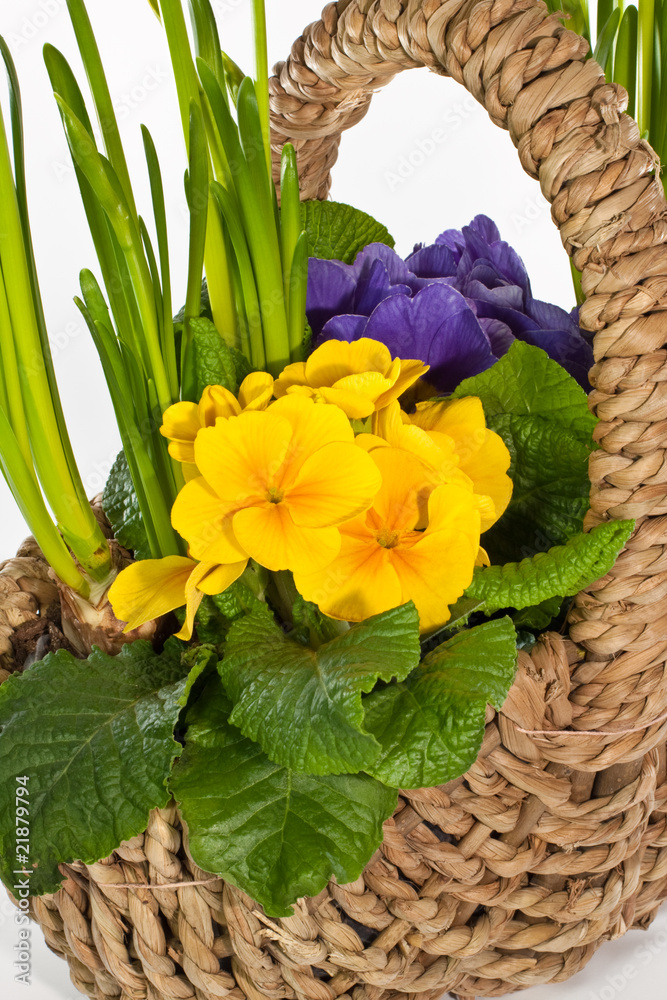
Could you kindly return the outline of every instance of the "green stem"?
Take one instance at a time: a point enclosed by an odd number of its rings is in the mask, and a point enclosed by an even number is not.
[[[68,9],[89,84],[105,147],[109,159],[122,186],[124,195],[133,218],[137,221],[137,213],[128,169],[112,100],[96,40],[86,8],[82,0],[67,0]]]
[[[655,0],[642,0],[638,4],[639,79],[638,84],[638,122],[642,136],[650,129],[653,76],[653,66],[655,39]]]
[[[31,467],[27,463],[14,433],[4,412],[0,408],[0,467],[19,509],[42,551],[47,561],[61,581],[86,599],[90,592],[89,585],[77,567],[48,513]]]
[[[253,11],[256,77],[255,88],[258,103],[264,149],[269,180],[272,176],[272,164],[270,130],[269,81],[267,32],[266,15],[264,0],[253,0]]]
[[[36,471],[50,505],[57,518],[63,534],[85,571],[98,580],[105,579],[110,570],[111,563],[108,545],[86,500],[83,485],[77,471],[71,467],[67,454],[72,445],[63,446],[66,430],[58,417],[58,409],[53,402],[58,390],[51,378],[44,360],[46,350],[42,342],[34,305],[33,290],[3,119],[0,114],[0,263],[3,273],[12,330],[16,333],[15,342],[24,409]]]

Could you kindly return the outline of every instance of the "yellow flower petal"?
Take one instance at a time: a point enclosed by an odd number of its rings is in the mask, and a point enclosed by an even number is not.
[[[351,390],[340,387],[341,383],[336,387],[325,387],[311,391],[316,402],[323,402],[332,404],[340,408],[349,419],[362,420],[374,413],[375,406],[374,401],[368,397]]]
[[[304,462],[294,482],[284,496],[295,524],[306,527],[323,527],[342,524],[369,508],[382,484],[380,472],[371,457],[352,443],[333,442],[319,449]]]
[[[428,471],[419,460],[406,451],[393,448],[380,448],[371,452],[370,456],[377,466],[382,476],[382,484],[373,505],[373,516],[377,516],[378,522],[386,525],[388,529],[396,531],[413,530],[420,520],[420,508],[433,487]]]
[[[203,598],[204,594],[216,594],[221,593],[229,587],[243,572],[248,560],[244,562],[222,567],[214,564],[202,562],[193,570],[188,579],[185,589],[186,617],[183,626],[175,637],[188,641],[192,638],[195,616]]]
[[[507,474],[511,461],[509,451],[498,434],[486,428],[485,418],[481,400],[476,397],[467,397],[459,400],[434,402],[418,404],[416,411],[411,417],[413,423],[427,431],[437,444],[444,434],[454,442],[455,451],[459,458],[459,468],[472,482],[475,493],[490,497],[496,512],[486,517],[482,529],[486,530],[504,513],[512,496],[513,482]]]
[[[281,375],[274,383],[274,395],[278,398],[283,397],[291,386],[304,386],[308,385],[305,362],[298,362],[286,366]]]
[[[374,433],[382,437],[393,447],[402,449],[411,453],[435,470],[441,471],[444,463],[458,465],[454,450],[454,442],[442,435],[442,440],[437,442],[426,431],[411,423],[404,422],[404,415],[397,400],[393,402],[374,414],[373,423]]]
[[[198,477],[185,485],[178,495],[172,509],[172,525],[187,540],[192,554],[195,558],[206,562],[220,564],[236,563],[247,556],[234,536],[229,516],[230,508],[228,504],[224,504],[202,477]]]
[[[401,604],[401,586],[390,559],[390,551],[377,544],[373,535],[367,534],[365,538],[344,535],[340,554],[331,564],[317,573],[305,574],[295,573],[294,580],[298,591],[307,600],[317,604],[323,613],[340,620],[361,621]]]
[[[450,618],[449,606],[455,603],[471,583],[477,552],[466,532],[448,529],[443,531],[425,532],[416,544],[410,548],[398,547],[391,551],[392,563],[402,587],[401,603],[411,599],[415,604],[420,615],[420,630],[429,631],[442,625]]]
[[[333,442],[354,442],[354,433],[346,416],[338,407],[326,404],[317,404],[311,399],[293,393],[279,399],[270,407],[268,414],[274,418],[278,417],[289,424],[292,432],[281,481],[282,485],[287,487],[296,480],[299,470],[308,457],[321,448]]]
[[[194,437],[191,442],[174,441],[170,441],[168,447],[169,454],[174,460],[187,465],[194,465]]]
[[[381,447],[390,447],[389,442],[382,438],[374,434],[366,433],[360,433],[355,439],[355,444],[363,449],[364,451],[369,452]]]
[[[345,390],[365,397],[374,402],[385,392],[392,388],[394,381],[392,377],[387,377],[382,373],[374,371],[368,371],[361,373],[351,374],[337,380],[332,388]]]
[[[487,567],[491,565],[490,558],[487,552],[484,548],[480,546],[477,557],[475,566],[480,567]]]
[[[184,462],[182,465],[182,472],[186,483],[190,482],[201,475],[197,467],[194,463],[194,446],[193,448],[193,459],[192,463],[188,463]]]
[[[513,483],[507,472],[511,463],[511,456],[504,442],[499,435],[487,430],[484,445],[467,461],[462,463],[461,469],[473,482],[475,491],[489,496],[494,504],[495,515],[488,527],[500,518],[509,504],[513,490]]]
[[[270,374],[265,372],[256,372],[248,375],[241,384],[238,396],[239,403],[244,410],[263,410],[267,408],[273,395],[274,387],[274,380]]]
[[[229,509],[239,507],[248,501],[257,502],[263,501],[270,486],[279,481],[293,436],[292,425],[272,408],[264,412],[244,412],[240,416],[224,421],[218,421],[215,427],[202,430],[197,437],[195,448],[196,463],[207,483]]]
[[[384,375],[390,370],[392,362],[391,355],[386,345],[367,337],[351,342],[332,340],[324,343],[311,354],[306,363],[305,370],[307,384],[314,387],[334,386],[337,381],[350,375],[371,372],[378,372]]]
[[[196,564],[193,560],[178,556],[171,556],[161,559],[148,559],[133,563],[119,574],[109,590],[109,600],[117,620],[127,623],[125,632],[158,618],[182,606],[185,602],[186,583]]]
[[[241,408],[235,396],[225,387],[217,385],[211,385],[204,389],[198,408],[200,423],[202,427],[213,427],[218,417],[227,419],[240,413]]]
[[[380,398],[376,400],[376,408],[380,409],[398,398],[429,370],[429,366],[417,360],[401,360],[400,372],[391,389],[385,392]]]
[[[170,439],[169,453],[176,461],[193,463],[194,459],[194,441],[201,426],[197,404],[186,402],[180,402],[171,406],[165,411],[160,432],[164,437]]]
[[[467,454],[471,450],[477,450],[483,442],[486,423],[482,403],[478,397],[467,397],[457,400],[428,401],[417,404],[416,411],[411,417],[412,422],[426,430],[435,430],[448,434],[456,440],[460,451]]]
[[[204,594],[214,596],[224,593],[243,573],[247,566],[248,560],[246,559],[237,563],[222,565],[214,565],[208,564],[208,569],[206,573],[199,581],[197,586]]]
[[[279,503],[253,508],[247,508],[236,513],[233,518],[234,534],[250,556],[263,566],[273,571],[290,569],[296,572],[313,572],[330,563],[339,552],[341,543],[340,531],[334,527],[318,528],[300,527],[294,524],[286,504]]]
[[[201,426],[198,416],[198,409],[197,404],[189,402],[180,402],[171,406],[165,411],[160,432],[164,437],[180,440],[193,440]]]

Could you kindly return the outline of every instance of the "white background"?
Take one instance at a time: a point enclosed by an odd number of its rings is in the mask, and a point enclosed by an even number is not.
[[[477,212],[489,214],[526,261],[536,295],[569,309],[574,304],[568,262],[537,184],[523,173],[508,136],[490,123],[484,111],[458,85],[422,70],[404,74],[375,98],[368,118],[344,138],[340,159],[334,171],[333,197],[370,212],[390,227],[403,254],[418,241],[432,241],[443,229],[465,225]],[[88,494],[99,492],[119,447],[114,418],[95,352],[74,303],[79,269],[96,265],[66,145],[40,51],[47,41],[63,51],[83,80],[64,0],[0,0],[0,30],[12,48],[22,82],[27,135],[29,192],[36,253],[54,358],[70,432]],[[174,301],[178,308],[184,294],[187,226],[183,189],[184,153],[174,89],[170,81],[168,53],[160,27],[145,0],[89,0],[88,5],[105,63],[125,143],[140,211],[151,214],[139,126],[145,122],[153,134],[161,159],[167,195],[173,269]],[[663,995],[667,965],[667,919],[664,915],[647,936],[634,933],[604,949],[575,982],[527,991],[525,1000],[635,1000]],[[34,934],[33,988],[15,985],[11,965],[15,933],[8,904],[0,906],[0,981],[4,1000],[72,1000],[79,995],[70,984],[64,964],[55,959]],[[305,25],[319,16],[318,0],[267,0],[271,63],[284,56]],[[243,68],[251,69],[250,0],[214,0],[223,46]],[[11,555],[27,531],[4,484],[0,482],[0,558]]]

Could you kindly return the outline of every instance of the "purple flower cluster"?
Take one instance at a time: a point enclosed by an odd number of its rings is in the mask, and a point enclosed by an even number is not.
[[[420,359],[431,366],[427,381],[440,392],[451,393],[462,380],[490,368],[517,339],[541,348],[588,389],[588,372],[593,363],[592,349],[577,325],[576,314],[533,298],[527,272],[518,254],[501,239],[497,227],[488,217],[479,215],[463,231],[447,230],[430,246],[418,246],[405,261],[384,244],[372,244],[359,253],[353,265],[311,258],[308,281],[307,313],[315,346],[330,339],[353,341],[365,336],[386,343],[394,356]]]

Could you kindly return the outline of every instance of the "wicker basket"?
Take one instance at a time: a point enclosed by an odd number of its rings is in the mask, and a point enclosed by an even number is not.
[[[592,524],[611,517],[637,517],[638,529],[612,573],[575,601],[569,638],[546,634],[530,656],[522,653],[517,680],[500,715],[490,712],[482,752],[467,776],[440,788],[406,792],[385,828],[384,844],[358,881],[300,902],[292,919],[269,920],[250,898],[196,868],[189,859],[177,809],[155,811],[145,833],[99,864],[66,866],[67,882],[58,894],[31,901],[49,945],[68,959],[74,984],[90,997],[135,1000],[244,999],[393,1000],[405,995],[435,999],[449,989],[462,997],[495,996],[538,984],[564,981],[583,967],[601,942],[650,923],[667,891],[666,677],[667,611],[665,444],[667,437],[667,322],[667,217],[654,154],[626,114],[623,89],[606,83],[597,64],[583,59],[588,45],[533,0],[341,0],[305,31],[271,83],[277,146],[288,136],[296,142],[306,197],[326,197],[341,132],[364,117],[373,91],[405,68],[427,66],[464,84],[498,125],[509,129],[525,170],[540,180],[567,249],[583,273],[583,324],[596,331],[592,402],[599,416],[599,450],[592,456]],[[32,547],[5,565],[0,578],[0,659],[11,670],[12,643],[56,598],[46,566]]]

